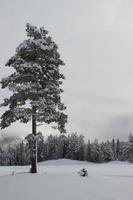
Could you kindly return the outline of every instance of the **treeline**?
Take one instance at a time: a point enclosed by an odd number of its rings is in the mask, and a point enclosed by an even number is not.
[[[53,159],[65,158],[77,160],[84,161],[99,163],[113,161],[117,160],[122,161],[126,161],[133,162],[133,135],[130,134],[127,142],[113,139],[112,141],[100,142],[96,139],[92,142],[91,143],[89,139],[86,143],[83,135],[79,135],[75,133],[74,133],[70,135],[63,135],[57,136],[51,135],[46,138],[42,136],[39,140],[37,146],[38,144],[38,162]],[[25,140],[22,141],[14,145],[9,145],[5,147],[0,147],[0,165],[27,165],[31,163],[31,148],[29,143]]]

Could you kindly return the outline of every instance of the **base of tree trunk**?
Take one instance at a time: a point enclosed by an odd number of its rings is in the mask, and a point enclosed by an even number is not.
[[[37,173],[37,170],[36,169],[32,169],[31,167],[30,173]]]
[[[36,166],[32,166],[30,170],[30,173],[37,173],[37,167]]]
[[[32,173],[37,173],[37,166],[36,157],[32,158],[32,163],[30,171]]]

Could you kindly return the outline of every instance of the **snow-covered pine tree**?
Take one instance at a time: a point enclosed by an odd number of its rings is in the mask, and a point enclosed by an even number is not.
[[[101,147],[102,155],[102,159],[104,162],[108,162],[113,160],[114,156],[113,155],[112,145],[111,142],[107,141],[106,142],[102,142]]]
[[[116,145],[116,159],[119,160],[120,154],[120,143],[119,138],[117,138]]]
[[[111,144],[112,151],[113,155],[112,156],[113,160],[116,160],[116,146],[115,139],[113,137]]]
[[[93,161],[92,160],[92,154],[91,156],[92,152],[92,145],[90,141],[89,139],[85,147],[85,160],[89,162]]]
[[[131,134],[129,134],[128,141],[128,142],[126,146],[126,150],[127,156],[126,156],[128,161],[131,162],[133,162],[133,135]]]
[[[1,128],[5,128],[9,126],[14,122],[18,120],[21,122],[26,123],[32,120],[32,134],[30,134],[28,138],[32,139],[32,160],[31,173],[37,173],[37,167],[36,163],[37,159],[37,147],[36,143],[37,137],[37,122],[44,122],[49,124],[53,122],[57,123],[57,127],[60,132],[65,132],[65,124],[67,121],[67,115],[62,112],[66,109],[64,105],[61,101],[61,93],[64,91],[59,87],[62,83],[62,79],[64,79],[64,75],[60,71],[60,66],[65,64],[60,58],[60,54],[58,52],[58,48],[56,44],[48,34],[48,33],[43,27],[39,29],[35,26],[33,26],[28,23],[26,26],[26,30],[28,39],[23,41],[16,49],[16,52],[14,56],[10,58],[6,65],[14,68],[15,72],[9,76],[5,78],[3,78],[1,82],[2,88],[7,88],[13,93],[10,97],[5,99],[1,106],[8,106],[9,109],[1,116],[1,122],[0,124]]]
[[[96,138],[92,144],[92,152],[91,150],[92,160],[93,162],[97,163],[102,161],[102,154],[101,147],[97,139]]]

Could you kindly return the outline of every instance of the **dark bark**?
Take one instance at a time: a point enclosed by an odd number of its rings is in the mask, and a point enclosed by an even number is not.
[[[32,109],[33,113],[32,111],[32,133],[34,137],[33,136],[34,140],[33,138],[32,152],[31,165],[31,173],[37,173],[37,146],[35,137],[36,135],[36,109],[34,106]]]

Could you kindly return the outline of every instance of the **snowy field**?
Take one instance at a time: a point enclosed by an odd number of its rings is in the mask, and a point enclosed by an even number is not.
[[[75,161],[64,159],[59,159],[61,160],[48,161],[38,164],[38,174],[28,174],[29,166],[11,167],[0,167],[0,200],[133,200],[133,164],[122,162],[113,162],[105,164],[94,164],[85,162]],[[88,171],[89,177],[80,177],[76,172],[85,167]]]

